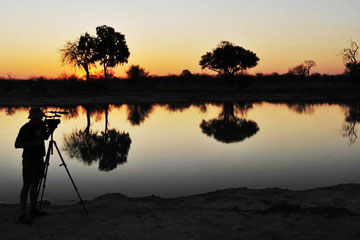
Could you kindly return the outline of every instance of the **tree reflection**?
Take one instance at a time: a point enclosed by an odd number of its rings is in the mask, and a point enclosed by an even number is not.
[[[297,104],[291,103],[287,103],[288,108],[293,111],[300,114],[313,114],[315,112],[315,108],[314,104],[302,103],[295,103]]]
[[[89,132],[87,128],[84,130],[76,130],[69,135],[64,137],[64,150],[68,153],[71,158],[75,158],[80,159],[85,163],[89,165],[98,160],[97,137],[97,133]]]
[[[169,112],[178,112],[176,111],[182,112],[187,109],[191,107],[193,105],[190,103],[168,103],[166,107]]]
[[[244,141],[247,138],[249,138],[256,134],[259,130],[259,128],[256,122],[237,117],[236,113],[244,116],[247,114],[248,110],[252,108],[252,105],[248,103],[239,103],[235,104],[223,104],[223,108],[221,113],[219,114],[218,118],[207,121],[203,120],[200,126],[203,133],[210,137],[214,137],[218,141],[225,143],[231,143]]]
[[[128,120],[130,121],[131,125],[141,125],[150,115],[153,110],[153,105],[149,104],[132,104],[128,105]]]
[[[85,106],[84,107],[86,111],[87,119],[87,125],[85,129],[81,130],[76,130],[72,133],[64,137],[64,150],[67,151],[71,158],[76,158],[81,160],[86,164],[90,165],[98,161],[99,163],[99,170],[104,171],[110,171],[116,168],[117,166],[126,162],[130,148],[131,140],[129,133],[122,132],[114,129],[108,129],[108,119],[109,105],[104,105],[99,107]],[[105,126],[104,131],[99,132],[90,130],[91,122],[91,115],[96,114],[98,115],[104,112],[105,118]]]
[[[99,158],[99,169],[102,171],[110,171],[114,169],[119,165],[125,163],[127,160],[128,154],[130,149],[131,141],[129,134],[124,132],[120,132],[114,129],[112,129],[107,132],[101,132],[101,134],[97,136],[96,140],[97,144],[96,145],[98,150]]]
[[[350,105],[345,111],[346,116],[345,119],[342,130],[343,130],[343,137],[347,138],[351,144],[355,143],[356,142],[358,138],[357,131],[356,127],[359,122],[360,124],[360,105],[356,105],[358,104],[354,105]]]
[[[28,111],[28,108],[20,106],[8,106],[0,108],[0,110],[4,111],[7,116],[12,116],[18,111]]]

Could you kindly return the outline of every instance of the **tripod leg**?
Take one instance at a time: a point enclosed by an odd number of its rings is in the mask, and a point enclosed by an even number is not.
[[[68,175],[75,190],[79,198],[80,202],[84,208],[84,209],[87,215],[88,213],[87,209],[81,197],[76,185],[75,184],[70,173],[64,160],[61,154],[56,142],[54,140],[53,142],[54,144],[61,160],[62,162],[63,163],[59,166],[64,166]]]
[[[41,179],[39,183],[37,194],[37,200],[40,194],[41,188],[42,185],[41,199],[40,197],[39,208],[40,210],[42,207],[42,205],[44,193],[46,186],[46,181],[48,170],[50,158],[51,153],[52,154],[53,143],[51,140],[49,143],[47,154],[45,160],[44,178]]]

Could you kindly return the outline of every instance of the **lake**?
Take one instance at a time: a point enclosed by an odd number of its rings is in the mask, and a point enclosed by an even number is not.
[[[360,183],[360,150],[357,138],[357,125],[360,121],[360,106],[355,104],[314,104],[296,103],[278,104],[265,102],[257,103],[238,102],[193,104],[189,103],[112,105],[92,106],[79,106],[60,108],[48,107],[46,111],[57,110],[66,111],[70,113],[61,117],[61,122],[55,132],[54,137],[83,198],[90,200],[102,194],[117,192],[134,197],[154,194],[163,197],[174,197],[201,193],[228,188],[246,187],[255,189],[277,187],[300,190],[346,183]],[[28,108],[23,107],[19,108],[6,107],[0,109],[0,125],[2,132],[0,139],[1,164],[0,173],[0,202],[19,203],[19,192],[22,184],[21,169],[21,149],[14,149],[15,139],[21,126],[27,122]],[[56,204],[69,204],[78,200],[64,167],[59,167],[61,162],[55,151],[51,157],[45,198]]]

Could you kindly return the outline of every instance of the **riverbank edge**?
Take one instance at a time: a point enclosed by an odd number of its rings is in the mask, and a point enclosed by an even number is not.
[[[300,102],[323,103],[336,103],[360,101],[360,95],[348,94],[343,93],[338,95],[330,94],[277,94],[265,94],[257,95],[251,94],[247,95],[243,94],[228,94],[224,95],[218,94],[178,93],[156,93],[148,94],[134,93],[128,94],[114,95],[91,96],[89,95],[74,95],[47,97],[32,96],[22,97],[0,97],[0,106],[30,106],[34,105],[49,106],[65,106],[78,105],[101,104],[115,104],[148,103],[160,103],[183,102],[200,102],[204,103],[219,102],[243,101],[252,102]]]

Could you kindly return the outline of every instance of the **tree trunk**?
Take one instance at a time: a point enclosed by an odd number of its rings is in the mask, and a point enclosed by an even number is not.
[[[108,131],[108,106],[106,106],[105,109],[105,135],[107,135]]]
[[[89,134],[90,130],[91,120],[90,111],[89,107],[85,107],[87,118],[87,122],[86,133]]]
[[[103,66],[104,68],[104,76],[106,82],[107,80],[107,70],[105,62]]]
[[[108,91],[108,81],[107,70],[106,63],[103,64],[104,70],[104,79],[105,77],[104,82],[105,82],[104,85],[104,93],[106,94]]]
[[[82,65],[86,73],[86,82],[89,82],[90,78],[89,69],[88,65],[84,64]]]
[[[90,76],[89,71],[90,70],[86,69],[86,82],[89,82],[90,80]]]

